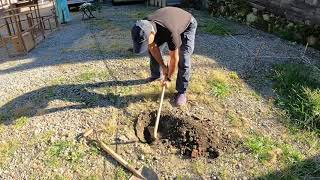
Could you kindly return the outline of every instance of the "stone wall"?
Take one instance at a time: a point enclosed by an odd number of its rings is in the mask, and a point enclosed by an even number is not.
[[[248,0],[252,6],[258,9],[259,10],[265,10],[274,13],[274,14],[286,17],[289,20],[296,22],[300,22],[308,25],[312,25],[319,24],[320,26],[320,0]],[[204,7],[207,7],[208,1],[209,0],[201,0]]]
[[[305,24],[311,25],[318,24],[320,25],[320,0],[248,0],[252,6],[256,7],[257,9],[266,10],[271,12],[277,15],[280,15],[285,17],[289,20],[296,22],[301,22]]]

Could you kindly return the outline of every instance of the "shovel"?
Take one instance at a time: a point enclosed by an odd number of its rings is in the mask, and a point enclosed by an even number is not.
[[[160,103],[159,108],[157,114],[156,120],[155,122],[155,126],[154,128],[150,127],[148,129],[150,133],[153,140],[157,140],[158,138],[158,128],[160,119],[160,115],[161,113],[162,107],[164,96],[165,90],[165,86],[163,86],[162,91]]]
[[[119,163],[131,172],[133,173],[133,176],[129,179],[132,180],[157,180],[159,179],[156,173],[151,169],[144,166],[138,170],[136,169],[126,161],[118,154],[115,152],[104,143],[102,141],[96,140],[95,140],[98,144],[106,153],[110,155]],[[83,137],[88,138],[90,141],[91,139],[87,137],[95,131],[92,129],[89,130],[83,134]]]

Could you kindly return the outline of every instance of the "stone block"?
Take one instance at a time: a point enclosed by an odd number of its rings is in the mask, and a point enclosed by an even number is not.
[[[305,4],[306,3],[312,6],[316,6],[318,4],[318,0],[305,0]]]
[[[306,22],[307,19],[307,23],[314,24],[318,23],[319,25],[320,7],[320,0],[247,0],[249,1],[251,6],[259,10],[264,10],[268,11],[277,15],[283,16],[283,15],[288,19],[297,22]],[[252,20],[252,17],[248,19]]]
[[[266,10],[265,9],[266,7],[259,4],[257,4],[252,2],[248,3],[253,7],[259,10],[260,11]]]

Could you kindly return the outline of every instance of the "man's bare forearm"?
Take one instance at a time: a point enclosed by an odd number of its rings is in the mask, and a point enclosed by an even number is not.
[[[159,47],[154,43],[153,43],[149,45],[149,49],[152,55],[155,59],[160,65],[161,67],[165,67],[166,65],[164,63]]]
[[[179,50],[177,49],[178,50],[171,51],[169,52],[170,58],[170,62],[169,69],[168,78],[171,79],[172,79],[173,76],[177,68],[179,60]]]

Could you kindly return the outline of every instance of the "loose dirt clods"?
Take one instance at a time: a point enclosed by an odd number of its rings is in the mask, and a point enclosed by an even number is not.
[[[209,119],[199,119],[193,116],[188,116],[178,112],[163,112],[160,118],[159,129],[158,128],[159,137],[160,141],[153,141],[151,137],[150,131],[147,129],[150,127],[154,127],[156,116],[156,111],[152,112],[145,112],[141,114],[138,118],[135,126],[136,134],[141,141],[153,145],[157,145],[160,143],[169,148],[174,147],[178,148],[180,151],[180,155],[184,156],[188,158],[206,157],[212,159],[217,158],[221,151],[225,151],[228,147],[226,142],[230,142],[227,137],[225,137],[219,133],[213,121]],[[229,147],[233,147],[232,145]]]

